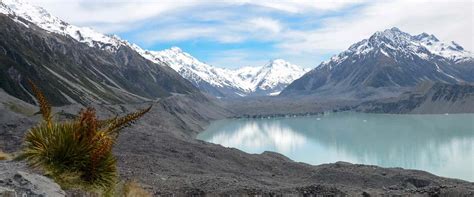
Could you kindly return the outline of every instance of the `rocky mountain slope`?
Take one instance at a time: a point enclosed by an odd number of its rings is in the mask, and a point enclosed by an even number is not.
[[[194,86],[169,67],[149,61],[136,52],[128,43],[117,38],[94,33],[91,29],[78,28],[68,24],[50,15],[42,9],[14,0],[2,0],[0,6],[0,86],[8,93],[25,101],[34,102],[27,80],[33,80],[47,95],[51,95],[51,102],[56,105],[75,103],[87,104],[92,102],[105,103],[126,103],[149,100],[165,97],[175,93],[187,94],[198,91]]]
[[[149,51],[136,48],[138,52],[148,59],[158,63],[161,62],[165,63],[191,82],[200,89],[205,92],[218,97],[234,97],[264,95],[277,95],[289,84],[294,80],[302,76],[307,70],[281,59],[272,60],[263,66],[255,67],[244,67],[237,69],[227,69],[212,66],[202,62],[177,47],[171,47],[173,48],[161,51]]]
[[[282,95],[299,95],[303,94],[322,95],[329,97],[341,96],[358,99],[365,98],[375,98],[395,96],[423,82],[440,82],[452,84],[466,82],[474,82],[474,64],[473,53],[465,50],[459,45],[454,42],[445,43],[438,40],[435,36],[424,33],[413,36],[396,28],[374,33],[371,37],[354,44],[347,50],[322,63],[317,67],[289,85],[282,93]]]
[[[369,101],[358,105],[355,110],[374,113],[450,113],[474,113],[474,85],[470,84],[465,84],[425,83],[420,85],[417,89],[403,94],[398,97],[374,101]]]

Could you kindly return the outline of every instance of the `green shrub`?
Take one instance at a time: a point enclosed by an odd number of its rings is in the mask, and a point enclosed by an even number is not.
[[[52,116],[51,107],[40,90],[31,82],[32,89],[39,103],[43,121],[28,131],[25,138],[25,144],[21,154],[18,158],[27,161],[31,166],[41,168],[57,182],[63,187],[105,191],[115,187],[117,180],[116,160],[112,153],[112,149],[116,141],[120,130],[138,119],[150,110],[151,106],[145,109],[120,117],[116,117],[104,120],[99,120],[93,108],[82,109],[76,119],[67,121],[57,122],[53,120]]]

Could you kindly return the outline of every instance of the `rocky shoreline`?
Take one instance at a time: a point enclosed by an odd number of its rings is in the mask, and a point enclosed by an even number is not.
[[[235,116],[237,114],[199,94],[188,96],[178,95],[161,100],[154,104],[153,110],[135,125],[123,131],[120,136],[114,152],[118,159],[120,177],[124,180],[135,180],[155,195],[199,196],[210,195],[240,195],[244,196],[257,195],[271,196],[280,195],[370,196],[388,195],[433,196],[474,196],[474,183],[460,180],[439,177],[423,171],[394,168],[383,168],[375,166],[353,164],[342,162],[314,166],[293,161],[278,153],[266,152],[259,154],[248,154],[236,149],[197,140],[193,137],[205,128],[211,121]],[[11,107],[1,103],[0,133],[2,149],[7,145],[6,151],[13,152],[19,149],[24,130],[37,120],[36,116],[13,111]],[[145,106],[148,104],[139,104],[135,105],[96,105],[100,116],[121,113]],[[81,106],[71,105],[54,109],[64,118],[77,111]],[[20,101],[15,101],[17,108],[24,110],[35,107]]]

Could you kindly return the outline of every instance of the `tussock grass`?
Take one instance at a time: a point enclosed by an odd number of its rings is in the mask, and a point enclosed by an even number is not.
[[[152,195],[142,187],[141,188],[140,184],[135,181],[126,181],[128,182],[124,182],[118,190],[116,196],[127,197],[151,197]]]
[[[145,109],[119,117],[114,117],[109,119],[101,120],[96,116],[95,109],[91,108],[82,109],[74,120],[65,121],[59,122],[54,120],[51,110],[51,106],[42,93],[34,84],[30,82],[33,91],[38,101],[43,119],[43,121],[29,130],[25,137],[25,145],[18,159],[25,160],[33,167],[41,168],[59,184],[66,189],[83,189],[87,191],[96,191],[108,193],[114,190],[117,180],[116,160],[112,153],[112,149],[115,144],[120,130],[130,125],[150,110],[151,106]]]

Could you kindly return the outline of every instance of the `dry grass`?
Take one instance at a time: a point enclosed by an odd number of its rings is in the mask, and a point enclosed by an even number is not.
[[[128,181],[126,182],[125,182],[119,196],[126,197],[150,197],[153,196],[136,182],[134,181]]]
[[[1,149],[0,152],[0,161],[3,160],[10,160],[12,158],[10,154],[6,153],[4,153]]]
[[[26,106],[12,102],[8,102],[3,102],[3,105],[6,106],[12,111],[16,113],[17,113],[28,116],[34,115],[35,111],[36,112],[34,108],[27,106]]]

